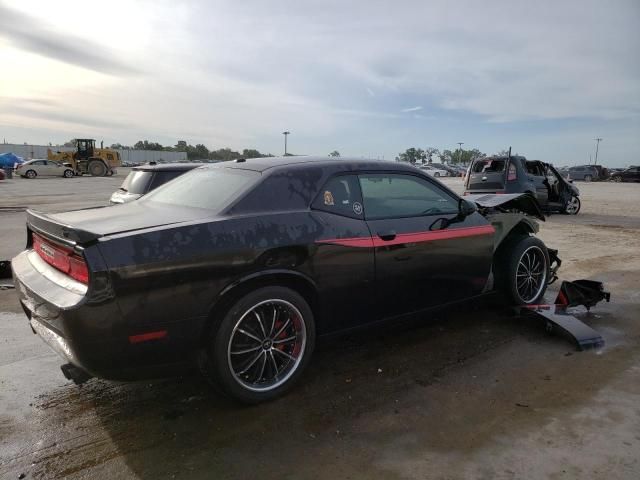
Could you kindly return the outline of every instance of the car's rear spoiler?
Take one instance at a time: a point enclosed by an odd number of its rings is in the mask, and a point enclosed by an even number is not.
[[[527,193],[516,193],[514,194],[473,194],[465,196],[466,199],[475,203],[482,208],[498,208],[506,210],[517,210],[537,218],[545,222],[545,217],[536,199],[531,195]]]
[[[43,212],[39,212],[31,210],[27,210],[27,224],[30,229],[34,231],[59,240],[65,243],[84,244],[94,241],[101,237],[102,235],[91,232],[58,222]]]

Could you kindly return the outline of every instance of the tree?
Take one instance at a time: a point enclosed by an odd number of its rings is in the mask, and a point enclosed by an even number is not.
[[[243,149],[242,153],[242,157],[245,158],[260,158],[265,156],[257,150],[255,149]]]
[[[160,144],[155,142],[150,142],[147,140],[143,140],[145,141],[140,140],[134,144],[133,148],[137,150],[146,150],[161,151],[165,148]]]
[[[427,147],[425,148],[425,152],[426,158],[428,163],[432,163],[432,157],[435,155],[439,155],[439,151],[437,148],[433,147]]]
[[[454,163],[453,160],[453,152],[447,149],[443,150],[441,151],[443,152],[438,153],[438,156],[442,164],[443,163]]]
[[[63,144],[64,147],[75,147],[76,145],[76,139],[71,139]]]
[[[209,154],[209,158],[215,160],[225,161],[237,159],[243,157],[239,152],[231,150],[230,148],[222,148],[217,150],[212,150]]]
[[[333,151],[328,154],[329,157],[340,157],[340,153],[336,150]]]
[[[426,155],[425,151],[419,148],[417,149],[413,147],[408,149],[404,152],[399,154],[396,158],[397,161],[406,162],[413,164],[420,162],[420,163],[424,163],[426,159]]]

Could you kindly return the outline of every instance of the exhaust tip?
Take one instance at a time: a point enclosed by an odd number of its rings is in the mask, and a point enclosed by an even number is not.
[[[82,385],[93,377],[88,373],[82,369],[70,363],[66,363],[60,367],[65,378],[73,381],[77,385]]]

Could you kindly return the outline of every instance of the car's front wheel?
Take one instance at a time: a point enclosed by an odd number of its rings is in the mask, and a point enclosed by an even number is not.
[[[584,177],[584,181],[587,182],[591,182],[593,178],[591,175],[585,175]]]
[[[508,302],[517,305],[536,304],[543,296],[547,288],[549,277],[549,267],[550,263],[547,248],[541,240],[532,236],[517,236],[501,247],[496,273],[498,285],[506,297]]]
[[[208,378],[225,393],[242,402],[251,404],[270,400],[284,393],[299,377],[311,357],[315,342],[315,326],[313,313],[306,300],[295,291],[284,287],[272,286],[258,289],[239,299],[227,312],[209,342],[205,370]]]
[[[25,177],[32,179],[36,178],[37,174],[34,170],[27,170],[25,173]]]
[[[622,181],[622,177],[619,175],[617,175],[612,178],[614,182],[619,183]]]
[[[63,174],[64,177],[66,178],[70,178],[74,176],[74,171],[69,169],[66,169]]]
[[[571,215],[575,215],[579,212],[581,207],[581,203],[579,197],[575,196],[572,196],[566,203],[564,212],[567,214]]]

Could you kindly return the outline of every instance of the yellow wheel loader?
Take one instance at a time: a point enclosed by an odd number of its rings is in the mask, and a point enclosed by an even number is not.
[[[121,159],[119,154],[116,150],[105,148],[95,148],[95,139],[75,139],[76,150],[72,152],[68,151],[60,151],[54,152],[49,148],[47,152],[47,159],[65,164],[71,167],[77,175],[89,174],[93,176],[108,176],[113,175],[116,171],[117,167],[121,166]]]

